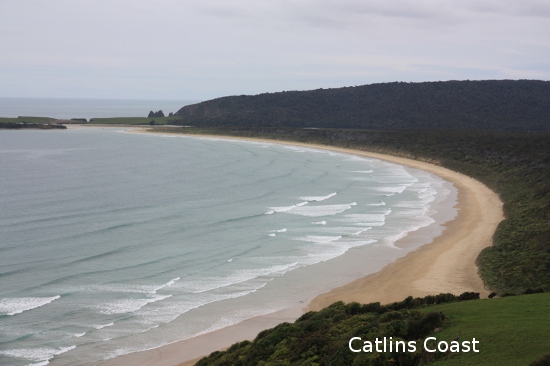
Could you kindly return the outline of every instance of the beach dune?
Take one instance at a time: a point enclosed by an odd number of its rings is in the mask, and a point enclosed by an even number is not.
[[[458,294],[468,291],[479,292],[483,298],[489,293],[478,274],[476,259],[482,249],[492,244],[492,238],[497,226],[504,218],[501,201],[496,193],[475,179],[433,164],[389,155],[310,144],[288,143],[313,148],[324,149],[376,158],[430,172],[454,184],[458,191],[458,213],[456,218],[446,224],[444,232],[430,243],[419,247],[405,256],[386,266],[382,270],[317,296],[302,308],[294,308],[247,320],[239,324],[193,338],[150,350],[119,357],[102,363],[103,366],[127,364],[164,366],[177,365],[193,365],[199,358],[217,350],[225,348],[238,341],[254,338],[261,330],[272,327],[282,322],[291,322],[305,312],[311,310],[319,310],[337,301],[366,303],[373,302],[387,303],[401,300],[410,295],[416,297],[442,293]],[[397,242],[398,246],[414,245],[414,241],[419,239],[413,233]],[[274,143],[273,140],[246,139]],[[218,138],[228,138],[225,136],[214,136]]]

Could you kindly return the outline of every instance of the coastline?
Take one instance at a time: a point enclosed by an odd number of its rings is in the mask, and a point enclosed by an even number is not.
[[[199,359],[213,351],[225,348],[238,341],[252,339],[262,330],[286,321],[293,321],[305,311],[320,309],[340,300],[347,302],[355,301],[365,303],[376,301],[383,303],[403,300],[407,296],[422,296],[444,292],[459,294],[466,291],[480,292],[482,297],[488,293],[477,273],[476,258],[481,250],[492,243],[492,236],[499,222],[503,219],[502,204],[498,195],[479,182],[462,174],[429,163],[387,155],[321,145],[279,141],[275,140],[211,135],[185,135],[192,137],[231,139],[283,144],[328,150],[367,157],[371,157],[430,172],[454,184],[458,191],[458,214],[455,219],[445,224],[446,230],[428,244],[421,246],[377,272],[317,296],[304,307],[293,308],[247,320],[241,323],[209,333],[154,349],[121,356],[101,363],[101,365],[131,364],[140,365],[191,365]],[[412,234],[398,241],[402,245],[415,242]],[[152,133],[136,128],[133,132]]]

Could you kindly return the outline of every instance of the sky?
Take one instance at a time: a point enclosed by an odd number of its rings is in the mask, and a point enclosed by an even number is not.
[[[228,95],[246,95],[287,90],[306,90],[398,81],[411,82],[454,80],[523,79],[550,80],[550,0],[233,0],[0,0],[0,97],[31,97],[205,100]]]

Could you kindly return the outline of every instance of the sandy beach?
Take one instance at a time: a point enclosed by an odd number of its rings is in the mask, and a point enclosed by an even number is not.
[[[459,294],[466,291],[480,292],[482,298],[487,296],[488,292],[478,274],[476,259],[482,249],[492,244],[492,236],[499,222],[504,219],[501,202],[497,194],[475,179],[433,164],[400,157],[327,146],[270,140],[236,138],[240,140],[249,140],[302,146],[312,148],[323,149],[375,158],[430,172],[454,184],[458,191],[458,216],[446,224],[444,232],[430,243],[422,246],[385,267],[380,271],[319,295],[303,308],[293,308],[244,321],[239,324],[193,338],[150,350],[122,356],[106,361],[100,365],[119,365],[123,364],[164,366],[175,365],[192,365],[200,358],[216,350],[225,348],[238,341],[254,338],[260,331],[286,321],[291,322],[305,312],[311,310],[318,310],[336,301],[368,303],[373,302],[387,303],[401,300],[410,295],[417,297],[444,292]],[[403,245],[415,240],[414,235],[409,235],[396,244]],[[203,137],[216,138],[232,138],[225,136],[209,136]]]

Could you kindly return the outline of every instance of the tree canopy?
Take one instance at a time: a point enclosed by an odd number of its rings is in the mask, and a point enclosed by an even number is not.
[[[477,129],[523,131],[550,130],[550,82],[531,80],[489,80],[485,81],[456,81],[411,83],[397,82],[331,89],[320,89],[308,91],[288,91],[247,96],[231,96],[219,98],[183,107],[175,114],[182,118],[181,124],[200,126],[296,127],[324,128],[387,129],[416,129],[420,128],[441,129]]]

